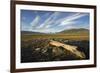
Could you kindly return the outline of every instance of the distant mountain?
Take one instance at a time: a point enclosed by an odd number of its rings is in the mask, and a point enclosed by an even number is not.
[[[81,34],[79,33],[84,34],[84,33],[87,34],[89,33],[89,30],[88,29],[80,28],[78,29],[73,29],[65,30],[60,32],[54,33],[44,33],[31,31],[21,31],[21,34],[27,35],[38,34]]]
[[[88,29],[80,28],[78,29],[71,29],[62,31],[59,33],[89,33],[89,30]]]
[[[27,35],[30,34],[28,35],[35,34],[45,34],[43,33],[38,32],[26,31],[21,31],[21,34],[25,34]]]

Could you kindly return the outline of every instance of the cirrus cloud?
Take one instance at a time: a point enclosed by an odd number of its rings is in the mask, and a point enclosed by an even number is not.
[[[38,13],[42,11],[38,11],[37,13],[34,13],[35,16],[31,22],[28,24],[30,24],[29,28],[30,26],[30,31],[34,31],[39,32],[48,33],[52,32],[53,33],[58,32],[69,29],[76,28],[88,27],[89,25],[89,13],[85,13],[73,12],[52,12],[54,11],[48,12],[45,11],[41,13]],[[26,25],[22,26],[22,27],[26,27],[24,26]]]

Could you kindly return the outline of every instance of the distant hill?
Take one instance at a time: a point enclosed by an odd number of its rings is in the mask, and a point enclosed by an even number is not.
[[[27,35],[38,34],[54,34],[52,35],[57,34],[88,34],[89,32],[89,30],[88,29],[80,28],[78,29],[73,29],[65,30],[60,32],[54,33],[43,33],[39,32],[27,31],[21,31],[21,34]]]
[[[21,34],[29,35],[28,34],[30,35],[33,34],[45,34],[43,33],[38,32],[26,31],[21,31]]]
[[[89,33],[89,30],[88,29],[80,28],[78,29],[71,29],[62,31],[59,33],[66,33],[64,34],[69,33]]]

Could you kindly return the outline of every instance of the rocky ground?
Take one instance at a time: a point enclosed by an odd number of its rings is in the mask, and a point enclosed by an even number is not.
[[[53,61],[57,61],[72,60],[76,60],[89,59],[89,41],[78,41],[72,40],[62,39],[32,39],[34,40],[22,41],[21,42],[21,61],[22,63],[27,62],[40,62]],[[49,44],[51,43],[51,40],[52,40],[62,43],[66,45],[67,44],[73,46],[77,46],[77,50],[81,52],[82,53],[84,53],[85,57],[83,58],[81,58],[77,56],[68,50],[66,50],[67,48],[65,50],[65,47]]]

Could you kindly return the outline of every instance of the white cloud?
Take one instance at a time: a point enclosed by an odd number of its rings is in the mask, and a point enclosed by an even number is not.
[[[32,29],[37,27],[38,23],[39,25],[40,17],[38,16],[36,16],[34,20],[30,23],[32,28]]]
[[[70,25],[71,24],[75,24],[77,22],[73,20],[75,20],[80,18],[84,16],[86,16],[86,14],[83,14],[77,13],[71,16],[67,17],[66,17],[61,20],[60,19],[61,23],[59,26]]]
[[[86,14],[82,14],[78,13],[74,15],[70,17],[69,16],[67,20],[64,21],[72,21],[76,19],[78,19],[82,17],[88,15]]]
[[[59,32],[59,31],[65,30],[65,29],[70,29],[70,28],[78,28],[77,26],[73,25],[74,24],[78,23],[78,21],[75,21],[77,19],[81,18],[82,17],[86,16],[87,14],[76,13],[76,14],[74,14],[65,17],[67,17],[61,18],[57,20],[57,17],[59,17],[60,16],[60,12],[55,12],[49,16],[43,23],[40,23],[40,20],[41,18],[38,16],[35,17],[35,19],[31,22],[32,29],[31,29],[32,31],[36,31],[36,32],[44,32],[44,33],[47,33],[47,32]],[[61,27],[60,30],[58,29],[60,27]],[[44,16],[49,14],[46,14]],[[57,25],[57,26],[56,25]],[[56,26],[56,27],[55,27]],[[52,28],[51,28],[52,27]],[[58,27],[58,28],[57,27]]]
[[[38,28],[43,29],[47,28],[53,25],[51,24],[54,23],[57,16],[59,16],[59,12],[55,12],[51,15],[50,16],[50,17],[45,20],[39,27],[38,25]]]

